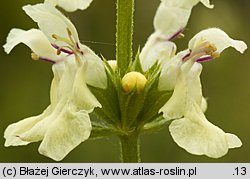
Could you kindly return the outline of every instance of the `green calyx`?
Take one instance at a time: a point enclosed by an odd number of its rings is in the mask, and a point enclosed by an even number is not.
[[[158,128],[157,123],[162,124],[160,119],[163,119],[161,113],[159,113],[159,109],[168,101],[172,94],[172,91],[158,91],[158,84],[160,73],[160,66],[156,63],[149,69],[145,72],[142,70],[139,57],[139,51],[135,59],[129,67],[126,73],[133,72],[137,72],[143,75],[147,80],[147,81],[142,91],[138,91],[136,87],[129,92],[124,91],[122,85],[122,78],[120,74],[117,69],[114,71],[105,59],[106,73],[108,80],[108,84],[106,89],[102,89],[91,86],[89,86],[90,89],[102,106],[102,108],[96,108],[93,113],[97,118],[99,122],[96,122],[100,125],[93,125],[93,132],[96,137],[104,137],[108,135],[119,135],[117,136],[129,135],[135,132],[139,134],[144,133],[151,131]],[[158,122],[153,125],[149,125],[156,121]]]

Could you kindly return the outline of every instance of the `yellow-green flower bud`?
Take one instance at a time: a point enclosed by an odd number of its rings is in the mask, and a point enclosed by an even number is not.
[[[146,77],[142,74],[138,72],[132,71],[134,72],[130,72],[125,75],[122,79],[122,89],[127,93],[131,92],[135,87],[136,89],[136,91],[139,92],[143,91],[144,88],[146,83],[147,83],[147,81]]]

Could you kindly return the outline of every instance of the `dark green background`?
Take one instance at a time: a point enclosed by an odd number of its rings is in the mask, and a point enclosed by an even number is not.
[[[250,55],[248,49],[243,56],[232,49],[227,49],[219,58],[213,61],[203,64],[204,68],[202,75],[202,79],[204,95],[208,98],[209,107],[206,113],[207,118],[212,122],[220,127],[225,131],[237,134],[241,139],[243,143],[242,147],[238,149],[230,150],[227,155],[217,160],[208,158],[204,156],[196,156],[189,154],[175,144],[170,136],[167,126],[161,132],[141,137],[141,148],[142,162],[250,162],[250,104]],[[51,162],[53,161],[39,154],[37,150],[39,143],[32,144],[22,147],[14,147],[4,148],[3,132],[8,125],[21,119],[41,113],[45,107],[49,104],[49,90],[52,77],[51,65],[47,63],[34,61],[30,57],[30,50],[23,45],[19,45],[10,55],[6,55],[1,47],[0,52],[0,162]],[[211,0],[215,7],[213,10],[208,9],[200,4],[195,7],[185,32],[186,38],[176,41],[180,50],[185,49],[190,38],[195,34],[201,30],[210,27],[220,27],[232,37],[236,39],[242,39],[250,45],[250,0]],[[78,29],[81,41],[92,41],[105,43],[109,43],[112,45],[106,45],[90,43],[84,43],[89,46],[98,54],[102,54],[108,59],[114,59],[115,53],[115,0],[95,0],[87,10],[67,14]],[[81,144],[66,157],[62,162],[119,162],[119,147],[117,138],[110,138],[92,141],[87,141]],[[16,27],[26,29],[35,28],[36,24],[22,11],[21,7],[26,4],[34,4],[42,1],[34,0],[9,0],[1,2],[0,19],[0,45],[2,46],[10,29]],[[150,33],[152,33],[153,29],[152,23],[155,12],[160,0],[136,0],[134,47],[136,51],[139,45],[142,47]]]

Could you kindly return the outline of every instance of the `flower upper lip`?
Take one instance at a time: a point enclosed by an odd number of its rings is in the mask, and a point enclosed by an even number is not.
[[[160,36],[164,36],[164,39],[173,39],[179,32],[183,31],[186,26],[192,10],[193,6],[200,2],[208,8],[213,8],[213,4],[211,6],[209,0],[197,0],[193,1],[181,0],[176,1],[172,0],[163,0],[158,8],[158,9],[154,18],[154,25],[155,31],[159,31],[162,35]]]
[[[57,40],[52,37],[56,35],[59,37],[70,40],[69,37],[69,31],[70,33],[70,38],[72,35],[72,38],[75,43],[79,43],[79,39],[78,34],[76,29],[69,19],[65,17],[62,13],[55,8],[49,4],[38,4],[34,5],[27,5],[23,7],[23,9],[26,13],[28,15],[36,22],[41,30],[47,37],[52,44],[55,44],[59,46],[68,46],[68,41]]]

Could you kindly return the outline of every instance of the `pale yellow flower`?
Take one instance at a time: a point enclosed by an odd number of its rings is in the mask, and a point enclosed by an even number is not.
[[[49,4],[38,4],[33,6],[29,5],[24,7],[25,12],[33,18],[38,24],[41,30],[33,29],[26,31],[19,29],[12,29],[7,38],[7,43],[3,46],[8,54],[18,43],[23,43],[30,47],[32,51],[32,58],[36,60],[41,60],[53,63],[52,69],[54,76],[51,86],[50,97],[51,103],[43,113],[37,116],[27,118],[8,126],[4,134],[5,140],[5,146],[11,146],[26,145],[32,142],[42,141],[39,148],[40,153],[55,160],[61,160],[72,150],[78,145],[89,138],[92,127],[89,115],[96,107],[102,107],[95,97],[90,91],[87,86],[88,85],[104,89],[107,87],[107,79],[104,66],[101,59],[91,50],[80,43],[77,32],[73,24],[62,14],[54,7]]]
[[[223,31],[217,28],[212,28],[204,30],[195,35],[190,41],[187,50],[182,51],[175,55],[176,50],[176,46],[172,41],[176,38],[181,37],[190,16],[193,6],[200,2],[210,9],[214,7],[210,4],[209,0],[162,0],[162,1],[156,13],[154,21],[155,32],[149,38],[140,55],[141,64],[144,71],[148,70],[156,61],[161,65],[161,72],[158,85],[159,91],[170,91],[174,90],[172,97],[168,101],[158,112],[163,113],[164,121],[173,120],[169,126],[170,132],[175,142],[181,147],[193,154],[202,155],[206,155],[213,158],[217,158],[226,154],[229,148],[241,147],[242,144],[239,138],[232,134],[226,133],[222,130],[208,121],[203,114],[207,108],[207,101],[202,95],[202,88],[200,78],[202,67],[201,62],[211,60],[218,57],[225,48],[232,47],[242,53],[246,50],[247,46],[243,41],[235,40],[231,38]]]

